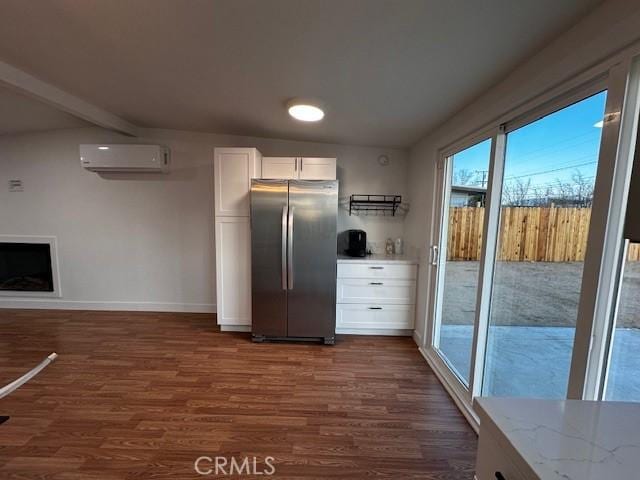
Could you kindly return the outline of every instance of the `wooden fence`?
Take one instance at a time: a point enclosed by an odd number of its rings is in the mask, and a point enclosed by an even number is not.
[[[591,208],[523,207],[502,208],[501,214],[498,259],[506,261],[525,261],[558,262],[583,261],[586,249],[588,229],[591,213]],[[481,207],[450,207],[448,237],[448,260],[480,260],[485,209]],[[629,261],[640,261],[640,245],[632,244],[629,251]]]

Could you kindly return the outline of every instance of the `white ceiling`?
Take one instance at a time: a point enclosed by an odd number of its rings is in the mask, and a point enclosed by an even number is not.
[[[2,0],[0,23],[0,59],[141,126],[204,131],[353,144],[406,147],[469,102],[515,66],[597,5],[599,0],[98,0],[50,0],[46,2]],[[327,115],[320,124],[299,124],[288,117],[283,104],[293,96],[318,97],[327,105]]]
[[[9,89],[0,87],[0,135],[8,135],[51,130],[53,129],[83,127],[89,125],[87,122],[34,99],[22,95]]]

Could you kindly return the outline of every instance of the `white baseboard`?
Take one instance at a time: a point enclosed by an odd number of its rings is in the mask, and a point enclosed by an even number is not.
[[[0,298],[0,308],[9,309],[45,309],[78,310],[121,311],[177,312],[200,313],[216,313],[216,304],[204,304],[152,302],[129,302],[109,301],[105,302],[95,301],[78,301],[47,299],[19,298],[8,299],[6,298]]]
[[[224,332],[251,332],[251,325],[220,325],[220,330]]]
[[[338,328],[336,330],[336,334],[363,335],[400,336],[412,336],[412,330],[398,329],[344,329]],[[251,332],[251,325],[220,325],[220,331],[237,332]]]
[[[423,339],[421,334],[416,330],[414,330],[412,336],[414,341],[418,347],[422,348],[423,344]]]
[[[337,334],[369,335],[392,336],[412,336],[412,330],[400,329],[380,329],[364,328],[360,329],[346,328],[337,328],[336,331]]]
[[[479,429],[479,419],[477,415],[473,410],[472,406],[468,404],[465,400],[459,396],[455,388],[451,385],[446,377],[440,373],[437,365],[432,360],[428,354],[421,346],[418,350],[426,361],[429,366],[454,402],[469,424],[478,435]]]

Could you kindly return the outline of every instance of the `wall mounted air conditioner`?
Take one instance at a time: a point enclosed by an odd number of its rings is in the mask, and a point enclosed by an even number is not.
[[[157,145],[122,144],[81,144],[79,148],[81,165],[88,170],[96,172],[167,172],[169,168],[169,148]]]

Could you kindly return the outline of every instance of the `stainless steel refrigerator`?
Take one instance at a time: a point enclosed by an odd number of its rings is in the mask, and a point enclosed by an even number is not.
[[[300,180],[253,180],[251,191],[252,292],[252,335],[254,342],[272,338],[318,339],[329,345],[335,343],[337,233],[338,181]]]

